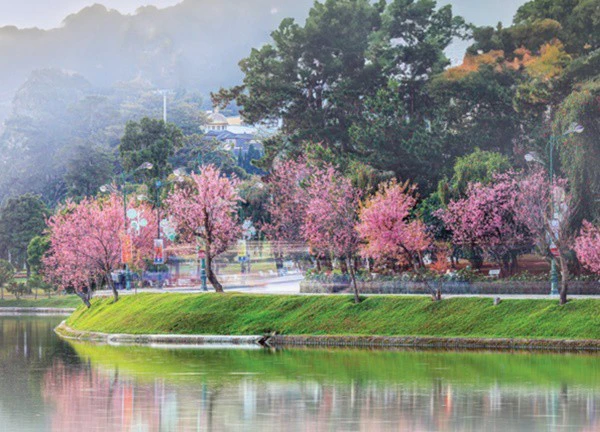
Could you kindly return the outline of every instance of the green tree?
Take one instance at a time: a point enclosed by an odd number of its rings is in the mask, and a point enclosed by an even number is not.
[[[498,152],[508,155],[512,154],[515,144],[521,141],[521,136],[523,115],[516,111],[513,104],[517,87],[524,78],[520,72],[504,66],[500,64],[483,64],[473,71],[469,70],[455,76],[449,72],[438,75],[431,85],[429,89],[439,108],[439,116],[443,119],[446,135],[445,139],[449,141],[446,145],[453,149],[456,155],[466,154],[478,147],[484,150]]]
[[[474,152],[456,159],[453,170],[453,174],[450,180],[442,180],[438,186],[438,194],[441,201],[446,204],[452,199],[459,199],[466,196],[468,184],[478,182],[485,185],[490,183],[493,179],[495,175],[508,171],[511,167],[508,157],[499,153],[479,150],[477,147]]]
[[[125,131],[119,146],[119,151],[123,168],[127,173],[135,170],[144,163],[148,162],[152,164],[152,170],[139,170],[135,175],[135,179],[146,184],[149,191],[149,197],[154,197],[155,186],[156,180],[168,176],[173,167],[168,159],[174,156],[176,150],[183,145],[183,134],[175,125],[158,120],[143,117],[140,122],[129,121],[126,126]]]
[[[433,189],[443,171],[448,159],[455,152],[445,145],[452,142],[446,139],[442,124],[435,119],[428,119],[427,114],[433,114],[425,106],[421,107],[418,113],[414,110],[412,116],[406,102],[406,96],[397,82],[391,82],[389,86],[378,91],[376,96],[366,101],[363,116],[353,124],[350,130],[352,140],[358,152],[360,160],[381,171],[391,171],[398,177],[418,184],[426,191]]]
[[[27,280],[27,287],[29,291],[34,293],[36,298],[40,289],[48,294],[49,298],[51,291],[55,289],[52,285],[45,282],[42,276],[42,260],[43,258],[50,248],[50,239],[48,235],[41,235],[32,238],[27,248],[27,262],[31,271],[31,273]]]
[[[5,286],[14,280],[15,270],[11,263],[5,260],[0,259],[0,298],[4,301],[4,290]]]
[[[36,236],[41,235],[46,226],[45,221],[49,214],[47,208],[39,196],[31,194],[27,194],[17,197],[9,198],[0,210],[0,245],[6,258],[10,257],[11,262],[21,265],[26,264],[29,275],[29,266],[27,263],[27,248],[31,240]]]
[[[56,290],[56,287],[50,284],[45,281],[42,275],[38,274],[32,274],[28,279],[26,283],[28,292],[33,292],[35,296],[35,299],[37,299],[38,291],[41,290],[45,292],[50,299],[51,293]]]
[[[572,219],[571,224],[574,231],[578,230],[581,225],[582,220],[596,221],[600,220],[600,169],[600,148],[597,143],[600,134],[600,81],[590,81],[571,93],[560,106],[556,114],[556,118],[553,124],[553,133],[558,135],[567,130],[571,123],[580,123],[584,128],[583,133],[570,135],[564,140],[559,143],[558,151],[560,163],[556,168],[561,170],[569,181],[570,192],[573,196],[573,202],[577,204],[576,211],[572,212]]]
[[[175,155],[170,160],[171,165],[178,168],[184,168],[189,171],[193,171],[197,172],[200,166],[211,164],[217,167],[228,176],[235,174],[238,178],[242,179],[246,177],[246,173],[237,163],[232,151],[226,148],[223,143],[217,140],[208,140],[199,134],[195,134],[184,137],[184,145],[176,151]]]
[[[213,101],[223,106],[233,99],[243,108],[242,115],[248,123],[275,122],[282,120],[282,131],[297,143],[304,141],[322,142],[326,146],[346,150],[348,146],[348,128],[360,113],[361,98],[372,90],[381,80],[377,66],[365,61],[371,33],[380,26],[380,4],[373,5],[367,0],[327,0],[322,3],[316,2],[311,10],[304,26],[295,23],[293,19],[284,19],[277,30],[272,33],[273,42],[251,52],[249,56],[239,63],[244,74],[243,85],[213,94]]]
[[[32,238],[27,247],[27,261],[31,269],[36,273],[38,273],[42,266],[42,260],[47,251],[50,249],[50,240],[49,236],[45,235],[39,235]]]
[[[30,294],[30,289],[28,285],[14,280],[12,280],[6,285],[6,289],[8,293],[14,295],[17,300],[19,300],[21,296],[26,294]]]
[[[443,136],[443,126],[433,113],[435,106],[426,89],[428,82],[449,64],[443,52],[455,36],[463,36],[466,28],[462,18],[454,16],[449,5],[438,9],[434,0],[395,0],[387,4],[383,1],[372,3],[366,0],[327,0],[322,3],[316,2],[304,26],[285,19],[272,35],[273,43],[252,51],[240,64],[244,76],[243,85],[213,95],[213,100],[223,105],[234,98],[243,107],[242,114],[248,123],[282,120],[282,135],[264,143],[266,161],[271,162],[281,155],[288,157],[305,150],[306,143],[318,143],[340,155],[354,154],[356,158],[381,171],[393,171],[399,176],[425,182],[447,159]],[[261,163],[260,168],[268,168],[268,163]],[[435,187],[435,180],[428,186]]]
[[[255,226],[259,227],[269,222],[269,213],[267,208],[270,199],[268,186],[264,184],[259,176],[251,176],[246,180],[242,181],[239,186],[239,193],[242,200],[239,207],[239,220],[244,221],[249,218]]]
[[[585,53],[600,47],[600,11],[597,0],[532,0],[521,6],[516,13],[514,20],[516,24],[534,23],[546,19],[552,19],[560,24],[560,29],[557,35],[562,42],[567,46],[569,52],[578,53]]]
[[[109,182],[113,174],[115,159],[112,153],[104,149],[87,145],[78,145],[73,150],[67,163],[64,180],[68,190],[68,195],[72,198],[78,200],[88,196],[92,196],[96,194],[101,186]]]

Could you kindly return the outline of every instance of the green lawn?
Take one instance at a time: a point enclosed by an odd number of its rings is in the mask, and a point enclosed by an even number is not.
[[[341,335],[374,335],[472,337],[549,338],[600,339],[600,300],[574,300],[560,307],[557,300],[504,300],[496,307],[491,298],[456,298],[435,302],[425,297],[370,296],[357,306],[350,296],[281,296],[228,293],[223,295],[213,294],[140,294],[136,296],[123,296],[116,304],[110,299],[94,299],[91,310],[81,307],[67,320],[70,326],[77,329],[114,333],[149,334],[263,334],[275,331],[280,334]]]
[[[59,296],[54,296],[50,298],[40,296],[37,300],[32,298],[10,299],[0,300],[0,308],[7,307],[20,307],[43,308],[75,308],[83,304],[77,295],[61,295]]]

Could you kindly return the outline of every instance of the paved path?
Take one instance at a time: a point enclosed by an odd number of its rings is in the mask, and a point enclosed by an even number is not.
[[[258,280],[256,279],[249,280],[245,283],[242,279],[237,283],[224,284],[225,291],[242,292],[260,294],[299,294],[300,281],[304,278],[300,275],[291,275]],[[152,288],[146,288],[137,290],[138,293],[203,293],[200,286],[192,287],[165,287],[164,289]],[[112,296],[111,290],[101,290],[95,292],[94,296]],[[135,290],[126,291],[120,290],[119,295],[128,295],[135,294]],[[213,291],[212,286],[208,285],[209,292]]]
[[[300,275],[290,275],[288,276],[276,277],[265,279],[254,279],[248,280],[245,284],[242,279],[235,283],[225,284],[224,290],[228,292],[240,292],[256,294],[274,294],[278,295],[289,294],[300,294],[300,281],[304,278]],[[497,298],[506,299],[558,299],[558,296],[542,295],[498,294],[446,294],[442,293],[443,298],[466,297]],[[168,287],[163,289],[151,288],[140,289],[136,292],[161,293],[202,293],[200,286],[196,287]],[[600,292],[599,295],[568,295],[569,299],[600,299]],[[112,292],[108,290],[102,290],[95,293],[96,296],[112,296]],[[123,295],[135,294],[135,290],[127,291],[120,290],[118,294]],[[384,295],[407,296],[414,296],[418,294],[386,294]],[[302,294],[305,295],[327,295],[325,294]],[[209,292],[214,292],[209,284]],[[378,294],[361,294],[367,296]]]

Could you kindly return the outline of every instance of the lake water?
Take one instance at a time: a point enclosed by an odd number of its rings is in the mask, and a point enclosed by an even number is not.
[[[54,335],[53,329],[62,319],[54,317],[0,317],[0,431],[333,431],[487,431],[600,431],[600,355],[416,351],[321,350],[305,349],[271,351],[259,349],[156,349],[144,347],[118,347],[65,342]]]

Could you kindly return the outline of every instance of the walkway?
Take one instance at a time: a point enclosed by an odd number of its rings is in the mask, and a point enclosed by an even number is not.
[[[290,276],[275,277],[258,280],[254,278],[246,282],[242,279],[234,283],[225,284],[224,288],[226,292],[239,292],[257,294],[289,295],[300,294],[300,281],[304,278],[300,275],[288,275]],[[502,294],[446,294],[442,293],[443,298],[466,297],[497,298],[506,299],[558,299],[558,296],[542,295]],[[153,293],[203,293],[200,286],[192,287],[167,287],[163,289],[151,288],[140,289],[136,292]],[[568,299],[600,299],[600,291],[598,295],[569,295]],[[108,290],[103,290],[95,292],[95,296],[112,296],[112,292]],[[120,290],[118,294],[123,295],[135,294],[135,290],[127,291]],[[384,294],[386,295],[409,296],[414,296],[419,294]],[[214,292],[209,283],[207,291]],[[378,295],[376,294],[360,294],[365,296]],[[302,294],[305,295],[327,295],[325,294]]]

